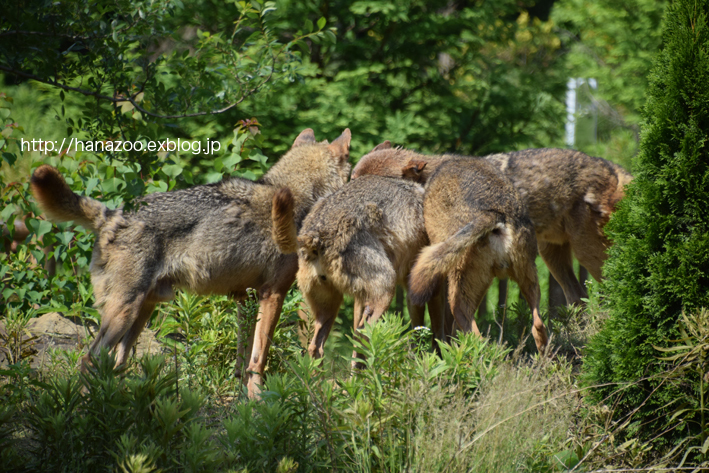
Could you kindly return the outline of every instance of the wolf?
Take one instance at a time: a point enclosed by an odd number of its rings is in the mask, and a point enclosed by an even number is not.
[[[548,343],[547,332],[539,313],[540,291],[535,263],[537,244],[533,225],[528,215],[525,203],[510,181],[503,176],[490,161],[480,158],[449,158],[439,164],[426,181],[423,209],[425,228],[431,244],[422,249],[410,272],[409,291],[412,303],[421,305],[432,297],[435,290],[443,281],[447,280],[449,304],[457,327],[464,332],[480,333],[473,316],[494,278],[510,278],[518,283],[522,294],[532,311],[533,319],[532,332],[538,351],[543,354]],[[427,166],[426,162],[414,158],[402,170],[402,174],[409,179],[419,180]]]
[[[624,197],[624,188],[633,179],[632,175],[618,165],[604,159],[565,149],[530,149],[521,151],[490,155],[483,158],[496,167],[511,181],[525,202],[535,229],[539,252],[555,279],[560,283],[568,304],[578,304],[588,294],[573,272],[573,254],[595,279],[600,281],[602,277],[602,265],[606,258],[606,250],[611,244],[603,230],[618,203]],[[352,179],[368,174],[401,177],[403,168],[414,158],[427,163],[426,167],[415,174],[413,169],[408,169],[409,178],[424,181],[446,160],[458,158],[452,155],[424,156],[409,150],[392,147],[391,142],[385,141],[359,160],[353,171]]]
[[[354,327],[356,332],[367,323],[375,323],[392,302],[397,284],[406,284],[411,265],[419,250],[428,243],[423,220],[423,189],[420,185],[402,180],[375,176],[367,176],[351,182],[318,202],[305,219],[296,239],[287,212],[273,219],[282,223],[282,234],[291,236],[278,242],[283,253],[297,249],[298,259],[297,282],[315,319],[313,337],[308,347],[309,354],[316,359],[322,357],[324,345],[336,317],[345,293],[354,296]],[[436,338],[443,339],[442,301],[435,299],[428,307]],[[414,325],[422,325],[424,304],[413,305],[409,306]],[[279,191],[284,201],[288,201],[288,188]]]
[[[258,321],[251,336],[252,350],[243,345],[242,352],[250,353],[246,373],[238,373],[246,383],[251,397],[257,394],[274,330],[287,292],[294,281],[297,269],[297,256],[280,252],[275,241],[284,236],[277,234],[273,220],[274,196],[287,185],[291,197],[289,208],[295,227],[299,226],[316,201],[342,187],[348,179],[350,168],[348,160],[351,135],[348,128],[332,144],[316,142],[312,128],[299,133],[290,150],[258,181],[232,177],[213,184],[195,186],[187,189],[147,195],[140,200],[134,211],[112,210],[99,201],[73,193],[57,170],[49,165],[38,166],[31,177],[31,187],[36,200],[48,218],[56,222],[73,221],[96,234],[90,269],[96,302],[102,317],[100,329],[88,352],[95,355],[101,348],[116,349],[117,363],[122,365],[157,304],[173,298],[175,287],[199,294],[226,294],[239,301],[246,297],[248,288],[257,289],[259,301]],[[90,361],[88,353],[84,358],[83,368]]]

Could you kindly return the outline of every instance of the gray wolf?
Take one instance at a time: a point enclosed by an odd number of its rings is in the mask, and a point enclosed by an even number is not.
[[[485,159],[497,167],[513,184],[525,202],[535,229],[539,252],[554,277],[561,285],[568,304],[577,304],[588,294],[573,272],[572,259],[573,254],[597,281],[602,279],[601,269],[610,243],[603,230],[617,204],[624,197],[624,187],[632,180],[632,176],[621,167],[609,161],[576,151],[563,149],[529,149],[521,151],[486,156]],[[409,150],[392,147],[390,142],[386,141],[361,158],[353,170],[352,179],[367,174],[401,177],[402,170],[411,160],[423,156]],[[451,155],[421,157],[428,164],[416,178],[425,181],[445,160],[458,158]],[[409,169],[409,178],[415,177]]]
[[[297,282],[314,317],[314,334],[308,348],[309,354],[316,358],[322,357],[324,345],[338,312],[345,293],[354,296],[354,329],[361,329],[365,322],[375,323],[391,303],[397,284],[406,284],[411,264],[421,248],[428,243],[423,220],[423,189],[420,185],[402,180],[373,176],[367,176],[350,182],[339,190],[319,201],[305,219],[296,240],[290,231],[291,238],[280,244],[283,252],[290,251],[297,247],[298,259]],[[443,339],[442,302],[434,303],[428,305],[436,338]],[[422,325],[424,305],[409,306],[414,325]],[[277,219],[285,224],[287,218]]]
[[[250,340],[254,347],[244,346],[242,351],[249,354],[247,373],[241,373],[251,396],[257,394],[273,333],[286,293],[294,281],[297,268],[297,257],[281,253],[274,241],[273,209],[278,203],[273,200],[279,190],[287,186],[291,195],[290,208],[296,228],[318,199],[339,189],[347,180],[350,169],[348,161],[351,136],[348,128],[332,144],[316,142],[312,129],[305,129],[296,139],[291,149],[257,182],[232,177],[214,184],[195,186],[187,189],[148,195],[141,199],[134,211],[111,210],[99,201],[73,193],[57,170],[47,164],[36,168],[31,179],[31,187],[36,200],[49,219],[59,222],[72,221],[94,232],[96,237],[90,268],[96,303],[102,316],[101,326],[89,352],[95,354],[103,347],[111,349],[117,346],[117,363],[125,363],[132,347],[157,304],[173,298],[175,287],[199,294],[226,294],[238,301],[246,297],[247,288],[258,289],[259,319]],[[90,360],[87,353],[83,366]]]
[[[534,229],[523,200],[512,184],[487,160],[479,158],[450,158],[442,162],[426,180],[423,209],[425,226],[431,245],[423,248],[411,269],[409,291],[412,302],[419,305],[429,300],[443,280],[447,280],[449,304],[457,327],[464,332],[480,333],[474,318],[475,312],[494,278],[510,278],[518,283],[522,294],[532,311],[533,319],[532,334],[539,352],[543,354],[547,344],[547,333],[539,313],[540,292],[535,262],[537,245]],[[404,175],[420,176],[427,167],[425,161],[414,159],[403,170]]]

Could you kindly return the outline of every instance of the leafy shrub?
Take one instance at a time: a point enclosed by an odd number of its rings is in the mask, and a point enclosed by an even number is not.
[[[636,177],[607,228],[614,243],[604,270],[606,278],[602,287],[609,316],[603,329],[590,343],[584,365],[587,383],[603,386],[595,390],[594,399],[601,403],[618,390],[622,394],[607,401],[615,404],[615,419],[632,422],[629,435],[639,434],[644,440],[659,435],[661,439],[681,435],[677,430],[664,431],[674,426],[669,411],[683,390],[696,391],[697,385],[689,380],[682,386],[665,383],[659,373],[665,369],[654,346],[666,346],[678,337],[677,324],[682,311],[693,312],[709,305],[709,220],[706,210],[709,206],[709,156],[706,145],[709,134],[709,90],[704,86],[709,78],[709,2],[682,1],[672,2],[667,11],[664,32],[664,47],[657,57],[651,78],[640,154],[635,165]]]
[[[705,467],[709,462],[709,414],[709,375],[709,310],[703,309],[697,313],[690,315],[683,313],[679,325],[680,338],[667,347],[655,347],[665,355],[660,358],[672,364],[661,377],[682,394],[672,405],[671,422],[677,422],[675,429],[680,432],[689,432],[665,456],[670,460],[676,460],[681,456],[681,460],[678,466],[682,466],[687,459],[701,461]],[[694,389],[686,389],[686,383],[691,383]]]
[[[215,432],[206,426],[200,414],[204,399],[200,393],[183,388],[176,393],[175,372],[168,369],[162,357],[146,357],[141,360],[137,372],[127,372],[125,367],[116,369],[114,357],[103,351],[86,374],[68,376],[50,376],[45,380],[31,380],[32,389],[25,393],[23,404],[9,404],[2,412],[6,432],[12,407],[21,409],[22,416],[15,414],[15,430],[24,434],[14,443],[23,443],[23,449],[17,451],[23,456],[22,471],[114,471],[113,465],[134,463],[137,455],[143,455],[146,463],[169,471],[178,465],[186,471],[214,471],[221,461],[212,438]],[[17,386],[3,385],[2,398],[12,399],[11,393],[17,390]]]

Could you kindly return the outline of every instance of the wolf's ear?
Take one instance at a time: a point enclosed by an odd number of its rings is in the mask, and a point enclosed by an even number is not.
[[[392,148],[392,143],[388,140],[386,140],[373,148],[369,153],[381,150],[390,149]]]
[[[416,159],[411,159],[406,165],[402,167],[402,178],[408,178],[417,182],[421,182],[423,178],[422,173],[426,166],[428,162],[422,160]]]
[[[327,146],[334,157],[340,158],[341,162],[346,162],[349,158],[349,151],[351,139],[351,132],[347,127],[343,132],[334,142]]]
[[[314,131],[311,128],[307,128],[300,133],[294,142],[292,146],[293,148],[307,144],[315,144],[316,140],[314,135]]]

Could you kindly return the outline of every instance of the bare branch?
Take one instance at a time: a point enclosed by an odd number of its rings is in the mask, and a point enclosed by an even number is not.
[[[83,36],[77,36],[68,34],[45,32],[38,31],[16,30],[10,30],[8,31],[0,32],[0,37],[4,36],[25,35],[33,35],[51,37],[55,37],[68,38],[74,40],[87,40],[91,38]]]

